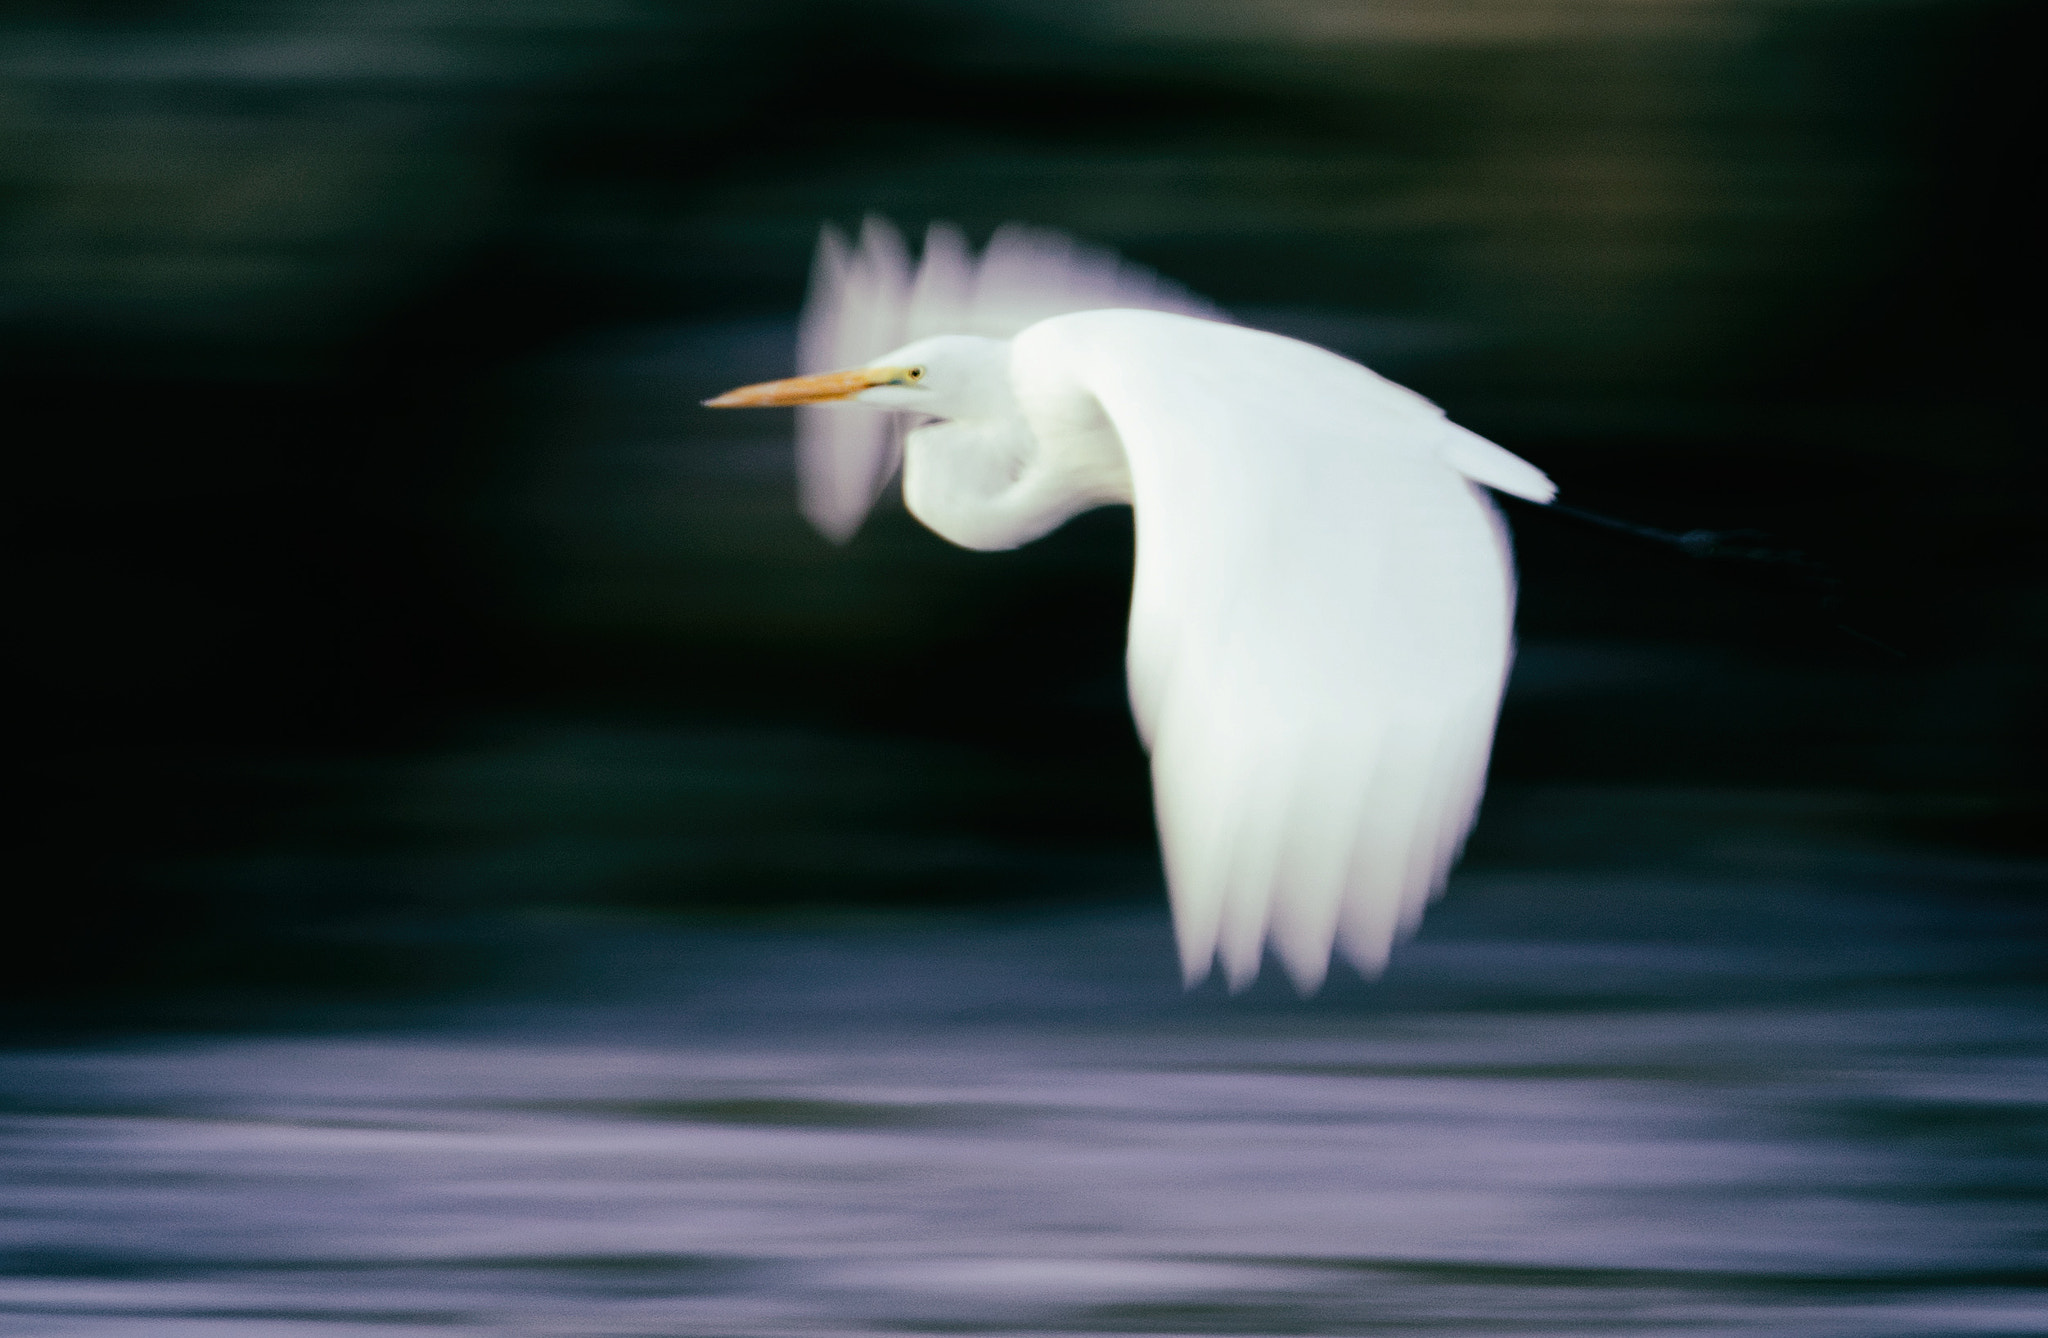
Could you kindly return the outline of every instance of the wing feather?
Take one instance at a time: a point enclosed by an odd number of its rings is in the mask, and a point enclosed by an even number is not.
[[[821,230],[798,335],[798,374],[861,366],[908,342],[936,334],[971,334],[1008,339],[1049,316],[1106,308],[1155,309],[1227,321],[1219,308],[1148,269],[1053,230],[1010,224],[997,229],[978,259],[957,227],[934,222],[914,267],[902,234],[887,220],[870,215],[853,246],[830,224]],[[823,404],[797,410],[799,501],[801,512],[833,542],[849,541],[899,468],[909,416],[858,404]]]
[[[1446,419],[1439,449],[1448,463],[1475,482],[1537,503],[1548,504],[1556,497],[1556,485],[1541,471],[1494,443]]]
[[[853,248],[829,225],[821,231],[806,304],[799,323],[798,372],[804,374],[858,366],[901,344],[912,285],[910,262],[900,235],[884,221],[870,218],[863,227],[859,247]],[[896,415],[867,412],[848,413],[831,404],[797,409],[797,451],[800,511],[834,543],[849,540],[900,464],[903,432]]]
[[[1092,393],[1121,438],[1133,481],[1137,542],[1129,663],[1133,710],[1153,755],[1155,795],[1184,971],[1196,983],[1220,961],[1232,989],[1253,980],[1268,945],[1304,993],[1320,985],[1334,945],[1361,971],[1374,975],[1441,886],[1476,811],[1509,657],[1513,586],[1510,556],[1491,501],[1443,453],[1445,419],[1424,400],[1331,353],[1273,335],[1138,311],[1098,311],[1045,322],[1018,338],[1016,358],[1055,361]]]

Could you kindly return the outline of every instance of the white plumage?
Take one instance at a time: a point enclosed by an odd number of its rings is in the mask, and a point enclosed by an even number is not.
[[[1268,943],[1302,992],[1321,985],[1334,946],[1370,976],[1443,885],[1478,805],[1512,642],[1513,573],[1505,532],[1481,484],[1547,503],[1555,490],[1541,471],[1451,422],[1430,402],[1333,353],[1233,324],[1206,302],[1113,255],[1040,230],[1004,228],[976,264],[956,231],[934,227],[915,273],[895,229],[871,219],[856,250],[826,230],[802,327],[801,377],[731,392],[714,405],[801,404],[800,469],[803,511],[831,538],[847,539],[904,458],[906,504],[936,532],[972,548],[1013,548],[1095,504],[1132,503],[1137,549],[1128,657],[1132,709],[1152,759],[1156,806],[1184,977],[1198,984],[1219,960],[1234,990],[1254,979]]]
[[[941,222],[928,229],[919,264],[913,268],[902,236],[884,219],[869,217],[854,248],[830,225],[821,231],[799,333],[797,367],[800,375],[856,367],[914,341],[941,335],[976,335],[1008,340],[1042,319],[1078,311],[1114,308],[1165,310],[1227,322],[1222,310],[1149,270],[1123,261],[1115,254],[1052,231],[1013,224],[996,230],[977,262],[960,230]],[[821,532],[838,543],[850,539],[900,464],[907,419],[899,413],[848,412],[838,403],[798,408],[799,509]]]

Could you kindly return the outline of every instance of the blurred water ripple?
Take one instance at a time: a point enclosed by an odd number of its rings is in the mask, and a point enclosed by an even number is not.
[[[1856,888],[1808,898],[1815,935],[1803,943],[1507,942],[1483,936],[1488,903],[1570,895],[1570,879],[1520,879],[1454,896],[1469,906],[1404,953],[1382,986],[1342,985],[1309,1006],[1266,988],[1236,1001],[1175,989],[1163,915],[1140,911],[693,930],[551,926],[568,982],[552,1000],[442,1005],[401,1028],[179,1038],[14,1052],[0,1065],[8,1180],[0,1327],[13,1334],[196,1334],[1465,1333],[2013,1334],[2039,1331],[2047,1033],[2023,945],[2001,913],[1920,922]],[[1649,890],[1714,902],[1714,887]]]

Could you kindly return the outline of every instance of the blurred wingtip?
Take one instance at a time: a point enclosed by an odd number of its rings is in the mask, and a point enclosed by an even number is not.
[[[1184,990],[1192,991],[1204,985],[1214,972],[1216,964],[1215,943],[1204,944],[1193,941],[1183,918],[1176,907],[1174,916],[1178,950]]]
[[[877,212],[868,212],[863,218],[860,230],[860,245],[862,252],[872,258],[888,257],[906,268],[908,263],[908,246],[904,235],[891,219]]]
[[[1358,936],[1349,939],[1342,944],[1344,959],[1368,982],[1376,981],[1383,976],[1389,964],[1393,943],[1393,935],[1369,937]]]
[[[1329,948],[1319,955],[1290,955],[1283,952],[1279,954],[1282,966],[1298,997],[1306,999],[1316,996],[1326,982],[1329,968]]]
[[[829,518],[806,512],[805,518],[820,536],[835,546],[843,547],[850,543],[860,527],[860,520],[846,521],[839,518]]]
[[[845,233],[834,223],[827,221],[821,225],[814,254],[816,260],[843,260],[851,244]]]
[[[964,253],[969,249],[965,232],[957,224],[944,220],[933,220],[928,223],[925,235],[925,246],[927,254],[935,246]]]

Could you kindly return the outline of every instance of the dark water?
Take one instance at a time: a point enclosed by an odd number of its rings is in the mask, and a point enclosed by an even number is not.
[[[1105,1333],[2021,1334],[2048,1331],[2043,1209],[2048,1030],[2038,978],[2039,913],[2014,898],[2016,870],[1988,862],[1862,858],[1841,849],[1798,870],[1469,874],[1380,985],[1346,981],[1305,1005],[1269,981],[1241,999],[1177,990],[1164,914],[1145,903],[1081,911],[694,927],[562,918],[525,927],[527,977],[555,984],[351,1024],[341,1012],[266,1033],[164,1035],[17,1051],[4,1058],[7,1272],[0,1293],[0,1332],[42,1335]]]

